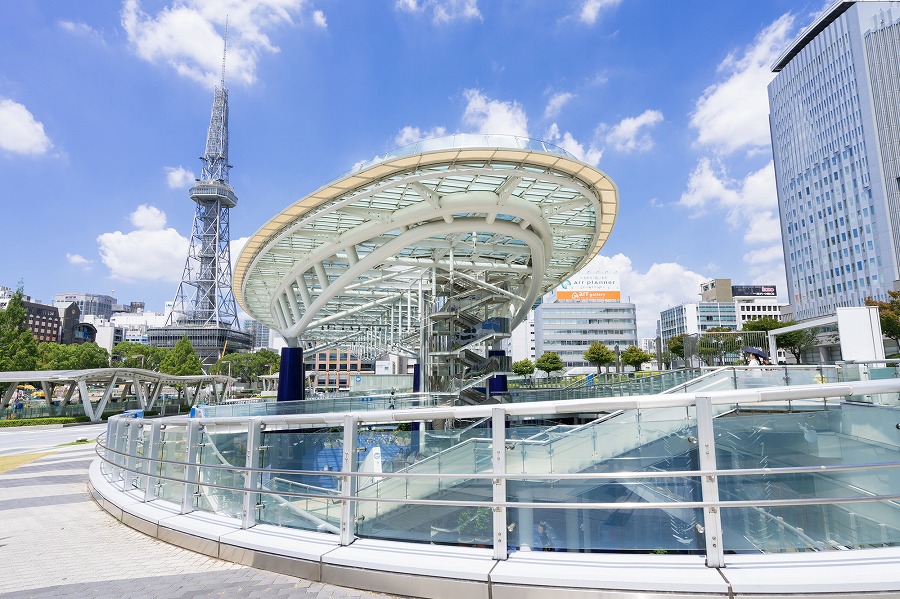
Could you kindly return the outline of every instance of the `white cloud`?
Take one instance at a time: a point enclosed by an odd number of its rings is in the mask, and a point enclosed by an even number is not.
[[[469,89],[464,92],[467,103],[463,116],[463,123],[478,133],[516,135],[528,137],[527,117],[524,108],[516,102],[504,102],[491,99],[483,95],[480,90]]]
[[[327,28],[327,21],[323,11],[319,10],[315,10],[312,15],[313,21],[316,26],[320,28]]]
[[[621,0],[583,0],[578,17],[581,22],[592,26],[597,20],[601,11],[605,9],[614,7],[621,3]]]
[[[195,183],[196,178],[193,172],[181,166],[176,167],[164,167],[168,186],[174,189],[191,187]]]
[[[645,272],[636,271],[630,258],[620,253],[613,256],[599,255],[593,259],[588,268],[602,272],[618,272],[623,301],[633,301],[636,306],[637,315],[638,337],[655,337],[655,327],[661,311],[670,307],[699,300],[700,284],[707,281],[709,277],[692,271],[677,263],[655,263]]]
[[[441,126],[436,126],[430,130],[424,131],[417,127],[409,126],[405,126],[398,133],[395,138],[395,143],[396,147],[400,147],[414,143],[424,139],[446,136],[446,129]]]
[[[775,284],[781,297],[785,297],[787,293],[785,267],[783,257],[783,249],[780,242],[769,246],[752,250],[744,255],[743,260],[747,266],[747,271],[751,284]]]
[[[223,40],[220,31],[224,32],[226,16],[228,20],[228,80],[250,85],[256,81],[256,65],[261,53],[277,53],[280,49],[269,39],[269,33],[281,26],[293,24],[292,14],[301,12],[305,0],[183,0],[150,16],[142,11],[139,0],[125,0],[121,14],[122,24],[137,55],[151,63],[168,65],[178,73],[212,88],[220,80]],[[315,13],[312,21],[318,25]]]
[[[110,276],[115,279],[130,281],[152,281],[175,282],[180,280],[188,249],[189,241],[172,228],[164,228],[166,220],[165,214],[153,206],[141,205],[130,216],[130,220],[137,230],[126,233],[118,231],[100,234],[97,238],[101,260],[110,270]]]
[[[242,237],[231,241],[230,240],[229,250],[230,248],[231,267],[233,272],[239,256],[244,247],[249,239],[249,237]]]
[[[789,14],[785,14],[763,30],[738,58],[732,52],[719,66],[719,72],[726,75],[725,79],[708,87],[698,101],[691,117],[691,124],[697,131],[697,144],[713,146],[727,154],[745,148],[752,150],[770,146],[767,86],[774,76],[771,70],[771,65],[789,43],[793,28],[794,18]]]
[[[395,7],[402,12],[421,13],[431,12],[434,23],[446,23],[457,20],[481,19],[482,17],[477,5],[477,0],[396,0]]]
[[[10,99],[0,98],[0,150],[18,154],[35,155],[45,154],[54,146],[45,132],[43,124],[35,119],[33,115],[25,106]]]
[[[130,216],[130,222],[138,229],[156,231],[164,228],[167,220],[165,213],[154,206],[144,204],[139,206]]]
[[[68,262],[73,265],[81,267],[87,271],[91,270],[93,261],[85,258],[78,254],[73,254],[67,253],[66,258]]]
[[[597,148],[591,143],[586,151],[584,146],[575,139],[569,131],[560,134],[557,123],[553,123],[544,136],[544,140],[554,143],[570,153],[580,160],[593,166],[597,166],[602,158],[603,150]]]
[[[715,163],[707,157],[702,157],[689,177],[687,190],[683,193],[678,203],[700,214],[708,208],[726,210],[726,221],[733,229],[743,229],[743,240],[748,243],[770,243],[781,239],[780,227],[777,213],[777,199],[774,174],[774,165],[771,161],[759,170],[748,175],[742,180],[738,181],[730,178],[724,166],[720,163]]]
[[[544,118],[554,118],[559,115],[562,109],[565,105],[567,103],[575,97],[575,94],[568,92],[556,92],[549,100],[544,112]]]
[[[104,42],[102,34],[87,24],[82,22],[75,22],[62,20],[58,22],[58,26],[65,31],[79,37],[91,39],[103,44]]]
[[[627,152],[642,152],[652,149],[654,142],[647,131],[663,120],[663,114],[656,110],[647,110],[636,117],[628,117],[612,127],[606,137],[606,141],[618,151]]]

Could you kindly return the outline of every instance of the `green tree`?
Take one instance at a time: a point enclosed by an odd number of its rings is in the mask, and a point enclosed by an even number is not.
[[[72,370],[77,369],[75,356],[74,353],[68,350],[68,346],[61,345],[53,342],[43,342],[38,345],[38,352],[39,360],[38,369],[43,370]]]
[[[512,371],[517,375],[522,376],[526,376],[532,374],[535,370],[535,364],[528,358],[512,363]]]
[[[203,374],[202,363],[187,336],[184,336],[164,358],[161,362],[159,372],[179,376],[196,375]]]
[[[666,344],[670,353],[682,359],[686,359],[685,354],[685,340],[686,334],[679,334],[667,340]]]
[[[733,333],[732,329],[725,327],[712,327],[703,334],[698,341],[698,352],[701,358],[708,366],[712,366],[718,363],[724,365],[725,354],[739,353],[737,337]]]
[[[100,347],[94,342],[88,342],[86,343],[64,346],[69,348],[74,355],[77,369],[86,369],[105,368],[109,366],[110,362],[110,356],[106,349]]]
[[[871,298],[865,300],[866,306],[874,306],[879,308],[879,317],[883,335],[891,339],[900,344],[900,291],[888,291],[890,299],[886,302],[877,301]]]
[[[776,342],[779,346],[792,354],[798,364],[803,363],[802,357],[805,352],[815,347],[817,343],[817,337],[820,330],[817,326],[812,328],[799,330],[781,334],[776,336]],[[785,326],[790,326],[798,323],[794,321],[785,322]]]
[[[250,382],[257,380],[259,376],[270,374],[278,371],[280,367],[280,357],[276,352],[266,349],[251,353],[231,353],[221,357],[210,369],[210,373],[214,374],[225,375],[231,374],[231,376],[239,380]]]
[[[770,316],[766,316],[761,318],[744,323],[742,327],[742,331],[757,331],[766,332],[787,326],[787,323]]]
[[[23,289],[20,285],[10,299],[5,309],[0,311],[0,372],[36,370],[39,362],[38,346],[31,331],[26,325],[26,311],[23,301]]]
[[[534,366],[539,370],[546,372],[549,377],[552,372],[564,370],[565,365],[559,356],[556,352],[546,352],[537,359]]]
[[[109,367],[109,354],[104,348],[100,348],[95,342],[75,345],[63,345],[51,342],[39,343],[40,370],[77,370]]]
[[[621,355],[621,359],[622,363],[631,366],[636,370],[639,370],[642,364],[652,360],[654,356],[642,350],[636,346],[632,345],[627,348]]]
[[[112,352],[112,362],[115,366],[119,366],[129,368],[143,368],[147,370],[159,371],[161,362],[171,350],[164,348],[145,345],[139,343],[127,341],[122,341],[115,345]]]
[[[599,342],[594,342],[583,355],[584,359],[590,363],[596,365],[598,374],[602,366],[608,366],[616,362],[616,354],[605,345]]]

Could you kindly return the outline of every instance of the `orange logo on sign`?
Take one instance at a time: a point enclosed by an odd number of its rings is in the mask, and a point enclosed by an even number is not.
[[[568,290],[564,291],[557,291],[557,300],[611,300],[618,301],[622,298],[620,291],[602,290]]]

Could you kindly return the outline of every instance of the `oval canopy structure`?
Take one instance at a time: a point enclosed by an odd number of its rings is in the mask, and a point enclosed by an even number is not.
[[[499,334],[521,322],[539,297],[585,265],[603,247],[615,223],[618,206],[618,189],[608,176],[553,145],[525,138],[495,135],[457,135],[418,142],[366,163],[286,208],[249,239],[238,260],[233,283],[240,305],[254,318],[280,331],[291,346],[333,344],[353,349],[362,357],[393,353],[420,357],[422,352],[463,351],[480,338],[485,354],[498,335],[485,341],[485,322]],[[440,348],[431,341],[444,332],[447,336]],[[505,319],[499,330],[491,319]]]

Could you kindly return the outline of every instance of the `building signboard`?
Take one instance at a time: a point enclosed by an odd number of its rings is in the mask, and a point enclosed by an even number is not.
[[[556,299],[560,301],[621,301],[621,296],[618,272],[608,273],[586,272],[588,273],[579,273],[563,282],[556,290]]]
[[[732,295],[736,297],[744,297],[748,296],[757,297],[775,297],[777,294],[775,285],[732,285]]]

